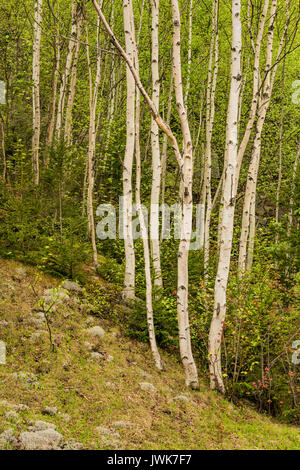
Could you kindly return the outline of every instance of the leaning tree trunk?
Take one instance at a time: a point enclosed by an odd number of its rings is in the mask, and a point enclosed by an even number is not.
[[[153,116],[161,130],[168,136],[180,169],[180,174],[185,176],[183,183],[187,184],[187,190],[184,191],[184,202],[183,207],[185,227],[182,231],[182,238],[180,246],[179,257],[183,250],[183,257],[180,263],[181,273],[184,277],[184,282],[187,282],[187,258],[191,229],[191,211],[189,210],[192,206],[191,194],[192,162],[191,143],[188,137],[188,132],[184,135],[185,149],[187,153],[185,158],[182,157],[177,140],[171,129],[162,118],[159,114],[153,102],[143,86],[138,72],[135,67],[131,57],[122,47],[110,27],[102,11],[97,4],[95,0],[93,0],[93,4],[108,34],[119,53],[126,63],[130,71],[141,94],[144,98]],[[186,374],[186,384],[194,388],[198,388],[198,379],[197,372],[191,350],[190,335],[188,317],[188,296],[183,293],[184,289],[180,283],[180,292],[178,296],[178,305],[180,329],[180,345],[182,361]],[[177,73],[176,83],[178,96],[178,103],[179,113],[181,120],[187,119],[183,105],[182,88],[181,84],[180,55],[177,50],[173,68]],[[180,33],[180,27],[178,3],[174,1],[174,11],[176,17],[174,24],[175,30],[179,25],[179,35]],[[181,47],[177,44],[178,40],[178,29],[175,34],[177,38],[176,47]]]
[[[239,103],[241,83],[241,60],[242,38],[241,7],[241,0],[232,0],[232,36],[231,59],[231,77],[230,92],[227,115],[226,136],[226,163],[225,176],[223,190],[223,205],[221,225],[221,241],[219,251],[219,258],[215,283],[214,294],[214,310],[209,335],[209,360],[210,382],[211,389],[216,389],[224,394],[225,390],[221,364],[221,344],[226,313],[226,295],[231,255],[235,205],[234,192],[234,186],[237,163],[238,137],[238,121]]]
[[[40,108],[40,59],[41,37],[42,9],[42,0],[36,0],[35,4],[34,27],[33,49],[32,68],[32,80],[33,84],[32,89],[33,121],[32,153],[33,166],[34,182],[37,186],[39,183],[39,158],[40,136],[41,117]]]

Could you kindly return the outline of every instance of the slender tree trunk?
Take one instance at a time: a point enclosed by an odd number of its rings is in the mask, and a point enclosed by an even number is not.
[[[204,176],[206,207],[205,218],[204,241],[204,272],[205,278],[207,281],[209,262],[210,238],[210,226],[212,202],[211,189],[211,168],[212,164],[211,157],[211,147],[215,108],[215,97],[218,68],[218,14],[219,4],[218,0],[214,0],[212,16],[212,36],[210,48],[210,54],[208,72],[207,100],[206,111],[206,140],[205,163],[205,178]]]
[[[271,96],[279,59],[282,49],[287,30],[288,18],[287,19],[283,34],[278,48],[277,59],[272,68],[274,29],[276,17],[277,0],[272,0],[267,40],[266,60],[265,71],[265,80],[260,92],[258,107],[258,115],[256,128],[256,132],[253,145],[251,160],[248,173],[243,209],[242,222],[239,250],[239,259],[238,264],[240,277],[246,270],[250,270],[252,266],[255,236],[256,206],[256,192],[257,182],[261,153],[261,140],[264,123],[270,103]]]
[[[188,130],[186,113],[184,109],[183,102],[181,74],[180,53],[178,56],[178,46],[180,50],[178,31],[180,36],[180,27],[178,3],[174,0],[172,3],[172,9],[175,17],[173,20],[176,40],[172,39],[176,46],[174,57],[173,70],[176,70],[175,89],[177,88],[176,100],[178,103],[179,114],[181,122],[185,121],[184,146],[184,152],[185,158],[182,157],[177,140],[171,129],[162,118],[159,114],[153,102],[143,86],[138,72],[135,68],[131,57],[122,47],[108,24],[102,11],[97,4],[95,0],[93,0],[93,4],[105,28],[117,50],[125,61],[132,75],[139,90],[161,130],[166,133],[169,139],[179,166],[181,176],[185,175],[184,182],[185,188],[183,194],[184,198],[183,211],[183,226],[179,251],[180,262],[178,271],[180,275],[178,284],[180,288],[178,295],[178,315],[180,327],[180,333],[179,340],[182,360],[186,375],[186,384],[194,388],[198,388],[198,377],[191,349],[190,334],[188,316],[187,292],[184,292],[184,288],[182,280],[187,284],[187,271],[188,251],[190,240],[191,231],[192,209],[192,145]]]
[[[288,222],[287,233],[288,237],[290,237],[293,224],[294,199],[295,192],[296,186],[296,179],[300,156],[300,138],[299,140],[296,155],[293,167],[292,176],[291,194],[289,204],[289,209]]]
[[[187,62],[188,66],[187,73],[187,79],[185,93],[184,97],[184,101],[186,109],[187,109],[188,105],[188,99],[190,87],[191,75],[192,53],[192,38],[193,16],[193,0],[190,0],[189,16],[188,33],[188,55]]]
[[[39,158],[40,136],[41,117],[40,108],[40,59],[41,37],[42,9],[42,0],[36,0],[35,3],[34,28],[33,48],[32,71],[32,80],[33,84],[32,91],[33,115],[33,126],[32,149],[34,182],[37,186],[39,183]]]
[[[53,65],[52,88],[52,93],[50,110],[46,141],[46,147],[49,148],[52,146],[53,142],[55,123],[55,115],[57,95],[57,89],[59,73],[60,63],[60,43],[59,39],[56,35],[54,38],[54,58]],[[45,164],[47,167],[48,161],[47,156]],[[56,29],[56,33],[58,33],[58,26]]]
[[[221,344],[226,312],[226,295],[231,255],[235,204],[234,191],[234,186],[237,163],[238,141],[238,119],[239,103],[241,84],[241,60],[242,38],[241,5],[241,0],[232,0],[232,36],[231,59],[231,77],[230,92],[227,115],[226,136],[226,165],[223,192],[223,206],[221,226],[221,241],[219,251],[219,258],[214,293],[214,309],[209,336],[209,359],[210,385],[212,389],[216,389],[223,393],[225,392],[221,363]]]
[[[269,0],[265,0],[263,8],[260,19],[257,36],[256,43],[254,50],[253,80],[252,99],[251,103],[251,107],[248,121],[246,127],[238,152],[238,160],[235,185],[237,190],[237,182],[239,179],[240,170],[242,162],[251,134],[255,120],[258,102],[259,98],[260,78],[260,59],[261,47],[263,36],[264,29],[269,6]]]
[[[70,84],[70,88],[66,110],[65,121],[65,128],[64,139],[67,146],[70,146],[72,143],[72,111],[75,97],[77,76],[77,70],[80,48],[80,43],[82,31],[83,19],[81,15],[77,20],[76,29],[76,44],[75,48],[74,59],[72,67]]]
[[[181,63],[180,32],[181,31],[179,6],[177,0],[171,0],[173,25],[173,67],[174,85],[178,115],[180,122],[183,139],[183,167],[181,168],[182,174],[182,197],[181,204],[182,208],[181,233],[178,255],[177,304],[179,335],[180,351],[186,377],[186,385],[195,388],[199,388],[198,375],[192,352],[189,321],[188,302],[188,261],[192,224],[193,205],[192,194],[193,162],[193,154],[192,143],[187,114],[184,104],[182,86]]]
[[[159,225],[159,205],[160,197],[161,175],[161,164],[159,138],[159,129],[155,120],[152,115],[151,120],[151,136],[152,158],[152,178],[150,216],[150,234],[151,252],[154,274],[154,285],[160,288],[162,287],[162,278],[160,256]],[[159,74],[159,36],[158,32],[159,22],[159,0],[151,0],[152,26],[151,25],[152,35],[152,55],[151,59],[152,67],[152,100],[157,110],[159,110],[160,87]]]
[[[101,66],[100,37],[100,20],[98,17],[97,26],[97,58],[95,82],[93,87],[93,80],[89,49],[89,45],[87,23],[86,24],[87,58],[89,75],[89,92],[90,90],[89,103],[90,118],[89,129],[89,137],[88,160],[88,197],[87,201],[88,205],[88,211],[89,227],[91,236],[94,265],[98,266],[98,258],[96,242],[96,238],[94,217],[93,200],[94,178],[94,168],[93,170],[95,156],[96,134],[96,125],[95,127],[97,102],[101,73]],[[99,0],[99,6],[102,7],[103,0]]]
[[[67,88],[70,74],[71,68],[76,42],[77,18],[77,8],[76,1],[72,0],[71,15],[71,23],[72,21],[71,30],[71,36],[69,42],[67,55],[66,60],[65,68],[62,77],[58,102],[57,111],[57,115],[55,132],[57,141],[60,141],[61,137],[63,122],[65,105],[65,101],[67,92]]]
[[[3,172],[2,174],[3,178],[3,182],[5,183],[7,179],[7,163],[5,147],[5,134],[4,121],[1,111],[0,113],[0,118],[1,136],[1,144],[3,160]]]
[[[167,166],[167,159],[168,139],[167,134],[164,133],[163,140],[161,156],[162,176],[161,202],[162,208],[162,216],[161,239],[162,242],[163,235],[165,230],[165,206],[164,208],[165,200],[166,174]],[[173,85],[173,75],[171,74],[168,102],[166,122],[168,127],[170,124],[171,115],[172,109]]]
[[[123,295],[125,299],[133,299],[135,296],[135,258],[134,245],[132,231],[132,173],[134,152],[135,140],[135,81],[127,65],[126,67],[127,93],[126,116],[126,145],[123,170],[123,224],[125,252],[125,273]],[[124,27],[126,52],[131,62],[134,62],[134,51],[132,33],[131,0],[123,0]]]
[[[152,289],[151,266],[150,259],[150,253],[148,237],[148,233],[145,221],[141,199],[140,189],[141,183],[141,166],[140,143],[140,91],[136,86],[136,104],[135,127],[135,146],[136,168],[136,190],[135,192],[137,212],[139,217],[141,234],[143,243],[146,289],[146,299],[147,321],[150,346],[155,364],[159,370],[163,370],[163,366],[159,351],[157,346],[155,334],[154,320],[153,316]],[[139,73],[139,63],[137,46],[135,38],[135,32],[133,11],[131,2],[130,6],[132,19],[131,28],[134,46],[134,57],[135,67]]]

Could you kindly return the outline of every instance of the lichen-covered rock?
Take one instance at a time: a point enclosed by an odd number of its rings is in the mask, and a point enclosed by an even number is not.
[[[73,281],[67,280],[66,280],[62,283],[62,287],[67,290],[70,291],[76,292],[78,293],[82,293],[82,287],[77,283]]]
[[[21,433],[19,437],[19,443],[20,447],[26,450],[51,450],[60,449],[63,444],[64,439],[62,435],[58,432],[51,428],[38,431],[26,431]]]
[[[14,438],[14,433],[12,428],[10,428],[4,431],[4,432],[0,434],[0,448],[12,442]]]
[[[103,338],[105,334],[105,333],[104,329],[99,326],[95,326],[93,327],[86,330],[86,331],[91,337],[98,338]]]
[[[180,394],[174,397],[175,402],[176,401],[185,402],[189,402],[190,400],[188,396],[183,394]]]
[[[140,388],[144,391],[150,392],[152,393],[157,392],[157,390],[154,386],[153,384],[146,382],[141,382],[140,384]]]
[[[54,407],[50,406],[46,406],[42,412],[44,415],[55,416],[58,412],[57,408],[53,406]]]

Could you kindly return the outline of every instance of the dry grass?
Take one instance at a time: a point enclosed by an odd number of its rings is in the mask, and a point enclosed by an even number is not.
[[[22,403],[29,406],[29,410],[20,412],[19,423],[10,422],[5,415],[9,407],[0,404],[0,433],[11,426],[17,434],[26,428],[31,420],[41,419],[53,422],[66,439],[73,438],[82,443],[86,449],[109,449],[118,447],[126,449],[300,449],[300,429],[279,424],[249,408],[237,408],[216,393],[209,391],[203,380],[200,391],[194,392],[186,390],[181,366],[177,358],[163,352],[163,358],[167,365],[166,371],[162,373],[155,371],[148,347],[124,337],[119,330],[110,323],[99,318],[95,318],[94,324],[100,324],[107,332],[100,344],[93,343],[96,350],[106,352],[115,358],[112,362],[91,360],[90,355],[83,345],[85,341],[94,342],[86,335],[87,322],[90,317],[80,309],[80,304],[72,297],[71,302],[58,308],[53,315],[52,328],[57,347],[55,352],[50,351],[47,330],[36,343],[30,337],[36,330],[30,323],[31,312],[36,303],[36,299],[30,287],[38,273],[37,293],[41,297],[45,288],[57,286],[58,280],[40,273],[34,268],[26,266],[27,277],[20,281],[14,278],[16,268],[21,265],[12,261],[1,260],[0,283],[0,321],[4,319],[9,322],[8,326],[0,326],[0,339],[5,341],[7,346],[7,365],[0,365],[0,398],[14,404]],[[131,427],[117,428],[121,438],[117,441],[112,437],[103,435],[96,431],[97,425],[112,428],[115,422],[120,420],[132,423]],[[13,372],[33,372],[38,377],[38,386],[26,388],[23,382],[13,378]],[[42,412],[45,406],[57,406],[59,413],[54,416],[43,416]],[[142,391],[139,384],[144,381],[152,383],[157,389],[156,393]],[[187,393],[190,402],[179,402],[174,400],[177,394]],[[113,383],[115,387],[107,386],[107,382]],[[65,414],[70,415],[67,422]]]

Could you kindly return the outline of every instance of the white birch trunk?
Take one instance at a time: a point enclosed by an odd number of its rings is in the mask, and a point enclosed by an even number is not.
[[[178,115],[180,120],[181,129],[183,138],[183,165],[181,169],[182,197],[181,203],[182,207],[181,235],[178,253],[178,269],[177,304],[179,335],[180,352],[186,376],[186,385],[192,388],[199,388],[198,375],[192,352],[189,321],[188,302],[188,261],[192,224],[193,205],[192,194],[193,162],[193,154],[192,143],[187,114],[184,104],[182,85],[181,62],[180,31],[181,30],[179,5],[177,0],[171,0],[173,24],[173,67],[174,85]]]
[[[60,45],[59,38],[55,36],[54,41],[54,64],[53,69],[52,90],[52,94],[50,111],[50,115],[47,133],[46,143],[46,147],[51,147],[53,143],[54,132],[55,124],[55,114],[56,108],[57,90],[59,73],[60,63]],[[56,34],[58,34],[58,26],[56,29]],[[46,163],[47,167],[48,160],[47,158]]]
[[[187,284],[187,272],[188,250],[190,242],[192,213],[192,172],[192,145],[189,137],[188,126],[185,125],[184,142],[185,158],[182,157],[177,140],[172,131],[159,114],[154,104],[143,86],[138,72],[135,68],[132,59],[119,43],[104,16],[102,11],[98,6],[95,0],[93,1],[94,6],[103,24],[113,43],[126,63],[134,78],[136,84],[139,90],[161,130],[167,135],[169,139],[179,166],[181,175],[185,174],[184,183],[188,189],[184,191],[183,218],[184,224],[182,230],[180,247],[179,252],[179,283],[180,291],[178,294],[178,315],[180,327],[180,333],[179,340],[182,360],[186,375],[186,384],[194,388],[198,388],[198,377],[191,349],[190,334],[188,316],[188,296],[184,289]],[[177,50],[173,56],[176,57],[174,61],[173,68],[177,73],[175,84],[177,87],[177,93],[176,98],[178,102],[179,114],[181,122],[188,120],[184,108],[181,81],[181,72],[180,53],[178,57],[178,46],[180,49],[180,43],[178,44],[178,32],[180,36],[180,27],[178,3],[174,0],[172,4],[172,10],[176,18],[173,20],[176,39],[174,41]]]
[[[65,124],[64,139],[67,146],[70,146],[72,143],[72,111],[75,97],[77,76],[77,70],[80,48],[80,43],[82,31],[83,19],[80,15],[80,17],[77,21],[76,28],[76,44],[75,48],[74,59],[72,67],[70,84],[70,88],[66,110],[65,120]]]
[[[154,285],[160,288],[163,286],[162,279],[160,255],[159,222],[159,205],[160,197],[161,175],[161,163],[159,139],[159,128],[153,116],[151,116],[151,137],[152,159],[152,179],[151,194],[150,217],[150,234],[151,252],[154,274]],[[152,75],[152,100],[157,110],[159,110],[160,87],[159,74],[159,36],[158,32],[159,22],[159,0],[151,0],[151,4],[152,24],[151,28],[152,32],[152,55],[151,59]]]
[[[207,281],[209,262],[210,240],[210,226],[212,205],[211,186],[211,168],[212,164],[211,157],[211,147],[215,108],[215,96],[218,71],[218,14],[219,4],[218,0],[214,0],[212,16],[212,36],[210,48],[210,52],[208,72],[207,101],[206,112],[206,139],[205,162],[205,174],[204,178],[206,207],[205,216],[204,241],[204,276]]]
[[[145,270],[146,292],[146,299],[147,321],[149,339],[151,350],[156,368],[163,371],[163,366],[159,351],[157,346],[155,334],[154,320],[153,316],[152,289],[150,254],[148,234],[141,202],[140,188],[141,184],[141,167],[140,144],[140,91],[136,86],[136,105],[135,128],[135,146],[136,168],[136,190],[135,194],[136,198],[136,204],[137,212],[139,217],[140,227],[143,244]],[[132,34],[134,41],[134,55],[135,67],[139,72],[139,63],[137,47],[135,38],[134,19],[132,7],[132,3],[131,1],[132,29]]]
[[[67,89],[71,68],[76,41],[77,17],[77,9],[76,2],[77,1],[73,0],[71,10],[71,36],[69,41],[65,67],[62,77],[58,102],[57,111],[57,115],[55,131],[57,141],[60,141],[61,137],[65,105],[65,101],[66,97]]]
[[[256,208],[256,192],[257,182],[261,153],[261,140],[264,123],[270,103],[271,95],[278,64],[277,60],[272,68],[273,46],[274,32],[274,28],[276,16],[277,0],[272,0],[267,40],[266,60],[265,71],[265,79],[264,84],[260,93],[258,105],[258,115],[255,136],[252,151],[251,159],[248,174],[243,209],[241,234],[240,237],[238,266],[240,277],[246,270],[250,270],[252,266],[255,236]],[[287,22],[278,48],[277,59],[278,59],[282,49],[287,26]]]
[[[36,0],[35,3],[34,28],[33,47],[32,70],[32,80],[33,84],[32,89],[33,122],[32,152],[33,166],[34,182],[37,186],[39,183],[39,158],[40,136],[41,117],[40,106],[40,59],[41,37],[42,9],[42,0]]]
[[[234,217],[235,204],[234,193],[234,186],[237,163],[238,139],[238,122],[239,102],[241,87],[241,59],[242,37],[241,8],[241,0],[232,0],[232,37],[231,60],[231,77],[230,92],[227,115],[226,138],[226,162],[225,175],[223,189],[223,207],[221,225],[221,237],[219,253],[219,258],[214,293],[214,309],[209,336],[209,359],[210,385],[212,389],[217,389],[224,394],[225,390],[222,373],[221,360],[221,344],[226,313],[226,295],[231,255]]]
[[[101,56],[99,40],[100,42],[100,20],[98,17],[97,26],[97,58],[95,82],[93,87],[93,81],[89,49],[89,43],[87,25],[86,26],[86,41],[87,57],[89,76],[89,108],[90,114],[89,133],[88,164],[88,196],[87,201],[89,226],[91,237],[94,264],[98,266],[98,258],[96,242],[96,237],[94,217],[93,202],[94,176],[93,168],[95,155],[96,137],[96,114],[97,102],[101,73]],[[102,7],[103,0],[98,3]]]
[[[132,233],[132,171],[134,154],[135,140],[135,81],[127,65],[126,67],[127,92],[126,113],[126,144],[124,160],[123,175],[123,225],[124,235],[125,257],[125,273],[123,295],[124,299],[134,299],[135,295],[135,258],[134,245]],[[123,0],[123,5],[124,27],[126,52],[131,61],[134,62],[134,46],[132,34],[132,24],[130,0]]]

